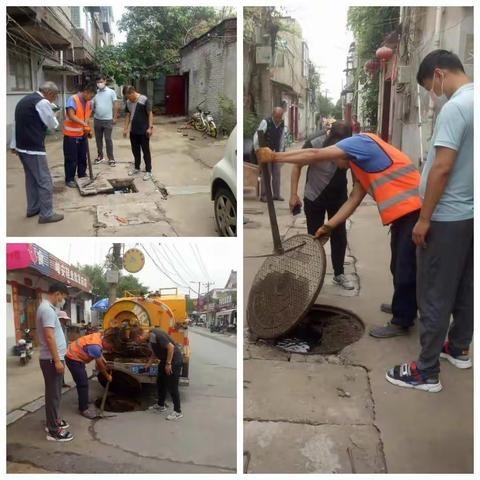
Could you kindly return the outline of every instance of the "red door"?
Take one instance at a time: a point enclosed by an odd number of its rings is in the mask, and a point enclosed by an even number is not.
[[[185,115],[185,77],[182,75],[170,75],[166,76],[165,89],[165,97],[166,115]]]

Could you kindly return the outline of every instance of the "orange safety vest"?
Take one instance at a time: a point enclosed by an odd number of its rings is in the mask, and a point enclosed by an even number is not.
[[[63,129],[63,135],[68,136],[79,137],[84,135],[84,126],[72,121],[68,117],[67,112],[65,112],[64,124]],[[91,103],[89,100],[86,104],[86,109],[83,108],[82,102],[79,98],[78,94],[72,96],[74,100],[76,107],[76,116],[86,122],[89,120],[91,113]]]
[[[389,144],[376,135],[364,133],[369,137],[382,149],[391,160],[392,164],[382,172],[370,173],[366,172],[350,160],[350,166],[355,176],[365,190],[373,197],[376,202],[383,224],[387,225],[408,214],[421,208],[421,199],[419,195],[420,175],[418,170],[407,155]]]
[[[84,363],[88,363],[94,358],[88,355],[84,349],[88,345],[99,345],[102,349],[102,334],[99,332],[95,332],[95,333],[80,337],[74,341],[70,343],[68,347],[66,352],[66,356],[72,360],[78,361]]]

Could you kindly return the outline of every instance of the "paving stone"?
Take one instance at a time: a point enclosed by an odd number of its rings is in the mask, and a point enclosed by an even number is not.
[[[7,426],[13,423],[21,418],[25,415],[27,414],[27,412],[23,410],[13,410],[13,411],[7,414],[7,420],[6,422]]]
[[[317,426],[279,422],[245,422],[244,431],[244,440],[245,450],[249,452],[248,473],[380,473],[386,473],[381,444],[377,430],[372,426],[323,425]]]
[[[22,407],[22,409],[32,413],[38,410],[44,406],[45,405],[45,401],[44,397],[40,397],[40,398]]]
[[[248,392],[244,400],[244,415],[246,419],[253,420],[299,422],[313,424],[335,424],[348,425],[373,424],[373,408],[367,374],[363,368],[350,366],[251,359],[244,361],[244,379],[249,382]],[[346,398],[339,395],[339,389],[350,393],[350,397]]]

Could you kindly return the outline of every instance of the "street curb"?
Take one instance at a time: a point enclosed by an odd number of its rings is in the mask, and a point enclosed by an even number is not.
[[[227,339],[220,338],[211,334],[205,332],[199,331],[190,327],[192,332],[196,333],[202,336],[213,339],[225,344],[233,347],[236,348],[237,344],[236,339],[235,342],[234,342],[226,340]]]
[[[6,414],[6,427],[8,427],[30,413],[34,413],[45,405],[44,395],[30,401],[23,405],[12,410]],[[76,388],[75,385],[68,387],[62,388],[62,395]],[[88,378],[90,380],[97,376],[92,373]],[[33,404],[35,404],[35,408],[30,406]],[[9,416],[12,419],[9,422]]]

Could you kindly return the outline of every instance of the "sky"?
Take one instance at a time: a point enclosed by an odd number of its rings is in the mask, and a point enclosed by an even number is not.
[[[212,237],[198,241],[187,238],[171,239],[156,241],[148,239],[139,243],[133,241],[124,244],[126,249],[136,247],[142,249],[141,244],[147,249],[152,257],[163,271],[167,271],[171,278],[182,285],[188,282],[214,282],[213,288],[224,288],[232,269],[238,271],[236,240]],[[81,264],[103,264],[107,253],[111,247],[112,243],[95,239],[85,239],[76,241],[40,240],[36,243],[62,260],[72,265]],[[151,290],[176,286],[173,281],[159,270],[149,256],[145,254],[145,265],[142,270],[134,275]],[[187,283],[186,287],[191,287],[197,292],[198,284]],[[200,251],[200,261],[197,254],[192,252],[196,247]],[[187,288],[178,288],[184,293],[189,293]],[[206,286],[202,285],[201,289],[202,295],[206,290]],[[206,273],[202,270],[201,259],[205,267]],[[152,244],[155,248],[157,256],[152,252]],[[129,273],[123,270],[124,275]],[[192,293],[193,298],[197,296]]]
[[[287,13],[298,21],[302,29],[304,39],[308,45],[310,59],[318,68],[323,84],[321,93],[325,93],[325,87],[328,91],[328,96],[336,102],[339,98],[341,93],[347,54],[350,44],[353,40],[353,34],[347,30],[346,25],[348,7],[334,2],[321,2],[301,3],[297,1],[293,3],[285,2],[285,8]]]
[[[125,41],[126,41],[126,32],[121,32],[118,30],[117,23],[121,18],[123,13],[125,10],[124,6],[114,5],[113,6],[113,15],[114,19],[113,32],[115,35],[115,43],[121,43]]]

